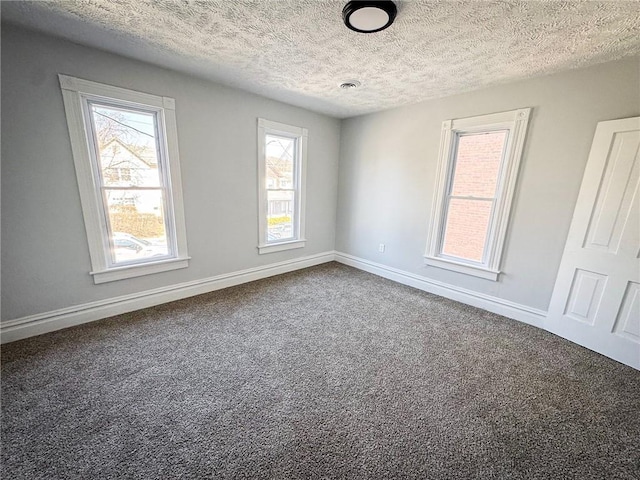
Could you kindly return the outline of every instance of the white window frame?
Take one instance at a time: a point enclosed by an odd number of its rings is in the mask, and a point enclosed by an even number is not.
[[[433,205],[425,255],[426,266],[436,267],[495,281],[499,279],[501,260],[516,183],[531,109],[524,108],[505,112],[445,121],[442,126],[438,168],[434,193]],[[508,130],[507,139],[496,185],[496,196],[489,223],[483,258],[482,262],[476,262],[446,255],[442,252],[447,214],[447,197],[452,184],[457,153],[458,138],[463,135],[489,132]]]
[[[258,192],[259,202],[258,225],[259,229],[258,248],[259,254],[269,253],[304,247],[306,243],[305,236],[305,207],[307,151],[308,133],[307,129],[259,118],[258,123]],[[293,189],[295,192],[293,238],[268,241],[267,235],[268,225],[267,219],[268,211],[266,175],[266,138],[267,134],[282,136],[296,140],[296,151],[294,157]]]
[[[181,181],[174,99],[134,91],[60,74],[59,77],[69,131],[91,261],[93,281],[97,284],[188,267],[187,244]],[[99,163],[97,147],[95,143],[89,105],[91,101],[156,113],[158,136],[157,142],[159,161],[164,172],[164,184],[167,194],[165,200],[169,257],[124,265],[114,265],[111,260],[109,235],[98,167]]]

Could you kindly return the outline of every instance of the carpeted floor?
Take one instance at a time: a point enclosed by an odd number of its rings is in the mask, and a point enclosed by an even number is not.
[[[5,345],[2,349],[2,479],[130,479],[262,478],[285,479],[343,478],[348,479],[640,479],[640,372],[530,326],[404,286],[336,263],[332,263]]]

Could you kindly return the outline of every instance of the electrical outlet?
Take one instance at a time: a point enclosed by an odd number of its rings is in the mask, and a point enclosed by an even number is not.
[[[385,244],[381,243],[380,242],[378,249],[378,250],[380,253],[384,253],[385,251]]]

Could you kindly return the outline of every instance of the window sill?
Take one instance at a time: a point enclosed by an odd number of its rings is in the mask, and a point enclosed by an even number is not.
[[[264,244],[258,245],[259,254],[264,254],[293,249],[305,247],[306,240],[302,239],[303,240],[296,240],[278,243],[268,244]]]
[[[170,259],[156,262],[124,266],[111,268],[107,270],[89,272],[93,275],[95,285],[123,279],[169,271],[188,267],[189,257],[184,258]]]
[[[424,262],[428,266],[444,269],[477,277],[495,281],[497,281],[501,272],[491,270],[481,267],[457,262],[440,258],[425,256]]]

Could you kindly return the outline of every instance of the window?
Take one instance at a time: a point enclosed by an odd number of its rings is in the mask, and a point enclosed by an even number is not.
[[[433,210],[425,257],[425,264],[496,281],[500,273],[499,269],[513,195],[529,117],[530,109],[520,109],[512,111],[463,119],[444,121],[442,132],[439,163]]]
[[[90,252],[94,282],[100,283],[181,268],[188,266],[177,140],[174,99],[141,93],[66,76],[60,74],[60,78]]]
[[[259,241],[258,248],[260,254],[304,247],[305,243],[304,232],[304,209],[306,148],[308,133],[306,129],[287,125],[262,119],[258,119],[259,204]]]

